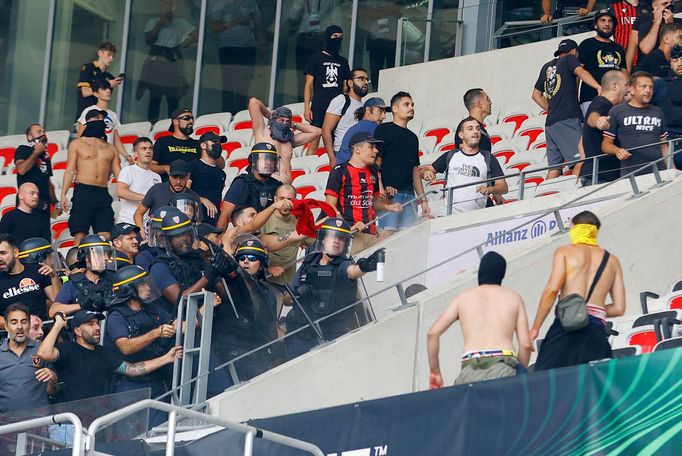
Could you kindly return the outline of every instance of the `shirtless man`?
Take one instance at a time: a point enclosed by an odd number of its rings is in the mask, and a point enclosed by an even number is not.
[[[121,168],[118,152],[113,145],[107,142],[104,119],[106,112],[91,110],[87,115],[85,128],[81,137],[71,142],[68,149],[67,166],[63,179],[61,194],[62,208],[66,211],[72,210],[67,224],[76,244],[89,232],[91,225],[94,232],[107,238],[114,223],[114,212],[112,208],[112,199],[108,192],[108,183],[112,172],[117,179]],[[72,204],[66,196],[75,174],[76,178]]]
[[[464,354],[462,358],[462,369],[454,384],[461,384],[512,376],[516,374],[518,365],[528,366],[532,346],[528,328],[527,314],[522,298],[515,292],[501,286],[506,270],[506,262],[502,256],[495,252],[488,252],[481,261],[478,273],[479,286],[459,294],[439,317],[427,333],[428,352],[430,369],[429,385],[432,390],[444,386],[439,364],[439,338],[455,321],[460,320],[464,342]],[[519,348],[517,355],[512,341],[515,333]]]
[[[240,235],[245,234],[258,234],[258,232],[273,214],[278,210],[290,210],[293,206],[292,202],[286,199],[282,199],[277,201],[259,213],[252,207],[241,206],[236,209],[232,214],[232,221],[233,227],[226,230],[221,237],[223,248],[230,255],[234,254],[233,247],[237,244],[233,241]],[[305,236],[299,234],[294,231],[285,236],[265,235],[260,235],[259,238],[268,252],[278,251],[292,245],[299,244],[305,240]]]
[[[605,268],[591,295],[587,308],[590,322],[586,327],[576,331],[566,332],[556,318],[542,342],[534,370],[539,370],[576,365],[611,357],[611,349],[604,326],[606,318],[622,316],[626,310],[625,290],[621,266],[616,256],[610,255]],[[531,339],[535,340],[558,295],[565,297],[573,293],[586,297],[606,251],[597,245],[597,234],[601,225],[599,219],[590,211],[584,211],[573,217],[569,234],[572,245],[560,247],[554,254],[553,267],[549,280],[542,294],[535,321],[531,329]],[[607,306],[606,298],[609,293],[613,302]]]
[[[304,123],[297,124],[292,122],[292,113],[288,108],[280,107],[271,112],[258,98],[251,98],[248,107],[254,133],[255,143],[269,143],[274,144],[279,156],[279,171],[271,176],[283,183],[291,183],[291,161],[294,147],[305,144],[319,138],[322,132],[320,128]],[[270,119],[267,126],[262,117]],[[294,135],[294,130],[301,131],[299,135]]]

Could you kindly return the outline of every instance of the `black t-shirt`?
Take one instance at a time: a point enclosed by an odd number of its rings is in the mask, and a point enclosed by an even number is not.
[[[491,150],[492,146],[489,135],[487,131],[481,123],[481,136],[479,145],[479,149],[489,151]],[[455,131],[454,136],[455,149],[460,149],[462,144],[462,140],[461,140]]]
[[[39,189],[39,204],[37,209],[43,211],[49,211],[50,201],[50,194],[49,190],[50,178],[53,175],[50,157],[46,149],[36,160],[33,166],[28,172],[23,175],[17,174],[17,187],[21,186],[23,183],[28,182],[34,183]],[[15,150],[14,161],[15,163],[20,160],[28,159],[31,155],[33,151],[33,146],[21,145]]]
[[[620,147],[627,149],[638,147],[639,148],[631,151],[632,156],[628,159],[620,161],[621,176],[628,174],[647,163],[662,158],[661,145],[650,145],[667,139],[668,133],[665,118],[660,108],[652,105],[645,107],[635,107],[626,102],[612,108],[608,113],[609,117],[610,127],[603,132],[604,137],[613,138],[618,141]],[[651,169],[647,168],[638,174],[652,173]],[[665,169],[665,164],[659,161],[659,169]]]
[[[646,37],[651,30],[653,26],[653,13],[645,13],[638,17],[637,18],[632,28],[638,32],[638,42],[639,44]],[[638,44],[637,52],[638,57],[638,61],[643,58],[647,55],[642,52]],[[658,48],[660,44],[659,36],[656,36],[656,42],[652,51]],[[682,20],[674,17],[673,22],[677,24],[682,24]]]
[[[576,81],[575,71],[581,64],[573,54],[568,54],[554,59],[543,66],[534,87],[538,90],[544,93],[549,105],[546,126],[549,126],[557,122],[564,120],[577,118],[582,121],[583,117],[578,102],[578,93]]]
[[[586,116],[586,121],[583,126],[582,137],[584,150],[586,158],[597,156],[603,154],[602,149],[603,131],[589,126],[587,122],[591,114],[596,112],[601,116],[607,116],[613,105],[608,99],[602,96],[596,96],[593,100],[588,109]],[[617,179],[620,175],[620,162],[617,157],[610,155],[600,159],[598,167],[599,170],[598,183],[609,182]],[[593,170],[593,161],[587,161],[583,163],[580,173],[580,177],[591,177]]]
[[[48,216],[35,210],[30,214],[16,208],[10,211],[0,218],[0,233],[8,233],[13,235],[18,245],[26,239],[34,237],[39,237],[51,241],[52,237]]]
[[[190,168],[192,184],[192,190],[201,197],[209,199],[219,209],[223,190],[225,184],[226,176],[225,172],[217,166],[212,166],[203,162],[201,159],[190,162]],[[202,222],[209,223],[214,225],[217,221],[217,217],[213,218],[209,218],[205,207],[203,207],[203,213]]]
[[[179,139],[172,136],[165,136],[158,139],[153,146],[153,160],[160,165],[168,165],[175,160],[181,159],[188,162],[201,158],[201,152],[199,141],[190,138],[185,140]],[[168,180],[168,176],[165,172],[160,174],[164,182]]]
[[[402,127],[392,122],[387,122],[377,126],[374,137],[385,142],[377,145],[382,157],[381,175],[384,187],[390,186],[402,192],[413,192],[413,168],[419,165],[419,143],[418,138],[411,130]]]
[[[637,66],[636,71],[645,71],[657,77],[664,78],[668,76],[671,68],[670,63],[666,58],[664,53],[660,48],[656,48],[650,53],[643,56]]]
[[[152,213],[159,207],[169,205],[171,198],[174,193],[170,187],[169,182],[161,182],[163,183],[154,184],[147,192],[141,202],[143,206],[148,208],[150,213]],[[200,197],[193,190],[186,188],[183,193],[187,193],[190,196],[199,204],[201,204]]]
[[[303,70],[304,74],[311,74],[314,78],[312,103],[312,108],[317,109],[325,109],[333,98],[342,93],[343,82],[347,79],[350,74],[350,70],[348,62],[346,58],[342,56],[332,56],[322,51],[312,54],[307,62]]]
[[[123,362],[122,357],[111,347],[96,345],[93,351],[73,342],[63,342],[55,345],[59,352],[59,358],[53,363],[60,381],[64,383],[63,396],[63,402],[85,399],[103,395],[109,393],[109,386],[115,371]]]
[[[600,41],[593,37],[582,41],[578,49],[579,60],[587,71],[599,82],[607,71],[614,70],[619,70],[626,68],[625,59],[625,51],[621,46],[612,41],[606,42]],[[590,102],[597,95],[597,91],[593,88],[584,83],[581,83],[580,90],[580,103]]]
[[[81,68],[77,85],[78,100],[77,107],[76,119],[78,119],[84,109],[97,103],[97,98],[93,95],[85,98],[82,94],[81,89],[84,87],[92,88],[93,81],[100,79],[112,80],[116,78],[110,73],[106,71],[102,71],[96,64],[96,62],[84,64]]]
[[[47,312],[45,288],[51,286],[51,281],[49,277],[39,273],[37,265],[26,265],[24,271],[18,274],[14,274],[0,273],[0,315],[4,314],[5,309],[11,304],[16,302],[20,302],[26,305],[29,309],[31,314],[35,314],[45,321],[47,318]]]

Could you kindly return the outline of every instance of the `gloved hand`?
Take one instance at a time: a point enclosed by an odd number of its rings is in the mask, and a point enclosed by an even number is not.
[[[314,298],[314,291],[312,287],[310,285],[306,284],[301,284],[296,290],[296,294],[299,299],[305,300],[309,300],[310,298]]]
[[[226,277],[236,271],[236,264],[230,260],[226,253],[222,251],[219,251],[209,259],[209,264],[204,272],[204,276],[211,282],[220,277]]]
[[[385,255],[385,248],[381,248],[376,251],[372,253],[369,257],[365,258],[359,259],[357,263],[361,271],[367,273],[367,272],[376,271],[377,267],[378,257],[384,255]]]

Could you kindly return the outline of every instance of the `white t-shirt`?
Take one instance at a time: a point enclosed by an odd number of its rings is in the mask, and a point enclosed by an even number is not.
[[[140,194],[145,195],[150,188],[155,184],[160,183],[161,179],[160,175],[148,169],[144,169],[136,164],[122,169],[119,175],[118,181],[128,184],[130,190]],[[119,198],[121,203],[117,223],[122,223],[122,222],[134,224],[134,213],[140,203],[139,201],[131,201]]]
[[[107,141],[112,144],[114,143],[114,132],[117,128],[121,126],[117,114],[113,110],[107,109],[107,115],[104,120],[105,124],[105,132],[107,135]],[[78,120],[78,123],[85,125],[87,124],[86,115],[89,111],[99,109],[96,105],[93,105],[88,107],[83,110],[81,115]]]
[[[338,152],[341,146],[343,138],[347,130],[358,122],[355,118],[354,114],[357,109],[363,106],[362,102],[350,97],[350,103],[344,115],[340,119],[334,131],[334,141],[333,148],[335,152]],[[337,115],[340,115],[346,102],[345,94],[340,94],[331,100],[326,112]]]
[[[467,155],[461,151],[453,155],[449,163],[448,170],[448,177],[446,185],[448,187],[480,181],[486,178],[488,174],[488,170],[484,156],[480,153],[473,155]],[[452,214],[466,212],[486,207],[486,197],[478,192],[476,184],[470,186],[453,190],[453,197]],[[440,213],[441,216],[446,216],[447,199],[441,204]]]
[[[186,39],[189,34],[195,30],[195,27],[182,18],[174,17],[170,23],[159,30],[156,40],[153,44],[158,46],[162,46],[172,48],[179,46]],[[159,20],[159,16],[148,20],[145,27],[144,33],[150,32],[155,26]]]

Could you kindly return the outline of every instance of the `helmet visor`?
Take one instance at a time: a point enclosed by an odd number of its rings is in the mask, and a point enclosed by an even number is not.
[[[103,272],[106,270],[112,270],[112,266],[115,271],[115,262],[112,258],[112,248],[108,245],[104,246],[96,245],[98,246],[87,247],[87,249],[85,260],[87,269],[88,269],[94,272]],[[113,262],[113,266],[109,264]]]
[[[64,259],[62,255],[57,251],[53,251],[45,258],[44,263],[52,268],[57,274],[68,272],[68,268]]]
[[[194,200],[188,199],[182,199],[173,202],[172,204],[180,211],[182,212],[193,221],[196,223],[201,223],[201,211],[198,204]]]
[[[161,293],[153,278],[149,275],[146,275],[143,279],[136,282],[135,285],[136,289],[136,293],[138,297],[142,302],[146,303],[150,303],[157,300],[161,297]]]
[[[352,244],[352,237],[347,233],[330,229],[323,229],[318,232],[317,240],[315,246],[315,251],[319,253],[324,253],[332,257],[338,257],[349,258]]]
[[[277,154],[273,153],[257,153],[254,160],[253,167],[254,171],[259,174],[266,175],[271,175],[277,171],[278,158]]]
[[[190,229],[181,233],[173,235],[166,234],[164,242],[166,251],[170,255],[174,255],[178,256],[185,255],[191,252],[196,239],[196,233],[194,229]]]

